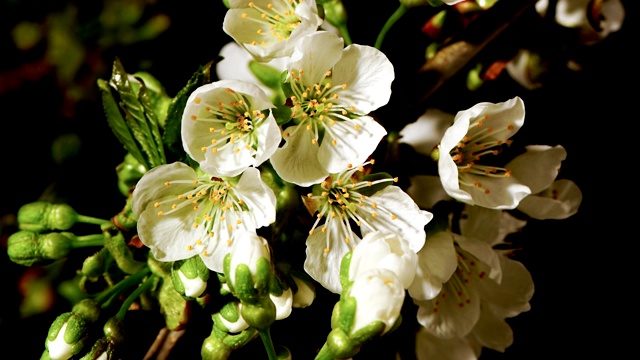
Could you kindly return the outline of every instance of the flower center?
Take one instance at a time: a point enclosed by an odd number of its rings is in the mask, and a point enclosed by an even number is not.
[[[248,230],[249,226],[242,221],[242,212],[249,210],[243,200],[239,198],[234,192],[231,184],[221,179],[213,177],[209,178],[204,177],[192,181],[186,180],[167,181],[163,184],[167,187],[178,186],[184,188],[185,185],[194,185],[189,191],[180,192],[177,196],[153,203],[158,210],[157,216],[166,216],[179,211],[184,211],[190,208],[195,214],[192,226],[196,229],[203,229],[199,233],[205,235],[194,240],[191,244],[187,245],[187,249],[202,253],[205,256],[209,254],[208,249],[217,245],[217,241],[211,241],[211,239],[220,239],[227,237],[227,243],[231,242],[231,235],[234,230],[241,227]]]
[[[496,139],[496,134],[503,132],[510,132],[514,126],[510,124],[502,128],[495,129],[486,125],[486,121],[490,115],[486,115],[475,119],[470,122],[468,134],[450,151],[452,158],[457,165],[460,177],[460,183],[464,185],[474,186],[482,189],[482,184],[477,181],[467,182],[463,179],[465,174],[472,174],[493,177],[510,177],[511,170],[501,167],[479,164],[480,159],[486,155],[497,155],[501,152],[503,147],[512,143],[512,139],[504,141]],[[489,189],[485,189],[485,193],[489,193]]]
[[[215,153],[219,150],[227,146],[233,146],[238,141],[243,141],[246,149],[257,149],[257,135],[253,133],[254,128],[258,128],[267,116],[260,110],[251,110],[249,102],[244,95],[237,93],[231,89],[227,88],[226,92],[234,98],[228,102],[219,101],[216,103],[203,103],[206,116],[200,116],[192,115],[190,120],[197,121],[201,121],[210,123],[209,132],[213,135],[211,151]],[[204,100],[200,98],[195,98],[195,102],[199,105]],[[237,147],[234,152],[240,152],[242,147]],[[203,152],[207,151],[207,147],[201,147]]]
[[[456,272],[454,272],[448,281],[443,285],[443,289],[435,300],[433,310],[434,314],[439,311],[439,307],[443,301],[451,302],[460,308],[472,304],[472,297],[469,292],[477,290],[470,287],[472,282],[483,280],[487,278],[487,273],[475,257],[469,254],[464,253],[456,246],[458,251],[457,256],[458,266]]]
[[[316,144],[320,143],[324,133],[328,133],[334,146],[339,135],[331,128],[339,121],[346,121],[355,116],[355,107],[346,105],[341,103],[339,92],[347,88],[347,83],[337,87],[332,86],[331,79],[331,71],[327,71],[325,79],[320,84],[306,85],[301,83],[301,76],[304,70],[299,70],[298,72],[290,71],[290,82],[293,95],[287,100],[287,104],[291,107],[291,116],[297,124],[301,125],[306,124],[306,126],[300,126],[299,129],[303,128],[307,131],[313,131],[312,143]],[[360,130],[359,125],[355,124],[355,130]],[[285,136],[291,135],[285,132]]]
[[[326,234],[326,246],[323,252],[328,253],[331,248],[331,238],[326,228],[336,229],[346,244],[353,248],[355,244],[350,243],[352,239],[361,235],[360,231],[356,234],[352,229],[352,223],[360,229],[363,225],[372,231],[376,230],[376,226],[370,222],[379,216],[386,216],[395,221],[397,217],[390,209],[377,203],[358,191],[385,182],[397,182],[397,178],[388,178],[371,181],[359,181],[365,165],[374,164],[373,159],[357,167],[349,166],[348,170],[334,176],[330,176],[320,184],[321,191],[319,195],[308,194],[305,203],[314,204],[317,218],[309,232],[312,236],[322,219],[326,219],[320,230]]]
[[[265,46],[274,42],[279,42],[283,40],[287,40],[294,29],[300,25],[301,19],[295,13],[296,6],[303,1],[289,0],[277,1],[276,5],[269,3],[266,8],[258,6],[253,2],[248,3],[252,17],[249,13],[243,13],[242,18],[258,22],[261,26],[256,32],[257,38],[251,42],[251,45],[258,45]]]

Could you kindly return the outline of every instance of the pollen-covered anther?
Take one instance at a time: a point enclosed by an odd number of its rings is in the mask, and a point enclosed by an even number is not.
[[[191,115],[190,119],[191,117],[191,121],[192,119],[193,121],[197,120],[197,116],[195,115]]]
[[[198,97],[197,96],[194,100],[194,103],[199,104],[201,103],[202,99]]]
[[[323,250],[325,254],[329,253],[330,251],[330,249],[328,248],[326,248]]]
[[[154,205],[155,208],[157,208],[161,205],[160,204],[159,202],[155,202]]]

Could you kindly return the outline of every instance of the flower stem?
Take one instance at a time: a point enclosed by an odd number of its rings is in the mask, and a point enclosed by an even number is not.
[[[116,315],[117,318],[122,321],[128,310],[130,306],[140,295],[142,293],[152,286],[157,275],[151,275],[127,297],[123,303],[120,309]]]
[[[72,248],[78,248],[96,246],[104,246],[105,235],[101,234],[94,234],[81,236],[76,237],[72,242]]]
[[[347,46],[353,43],[350,37],[350,35],[348,29],[346,25],[342,25],[344,26],[339,26],[337,27],[341,35],[344,40],[344,45]]]
[[[150,272],[150,268],[146,266],[140,270],[136,273],[124,279],[111,288],[96,297],[94,300],[100,304],[102,308],[106,308],[110,305],[110,301],[119,294],[125,291],[134,285],[139,284],[142,279]]]
[[[318,353],[315,358],[315,360],[332,360],[334,359],[332,351],[331,351],[326,342],[325,343]]]
[[[390,29],[408,10],[408,8],[401,4],[396,10],[389,18],[379,33],[374,46],[376,49],[380,50],[383,41],[387,33]]]
[[[78,222],[90,224],[101,225],[107,225],[112,226],[114,225],[111,221],[97,218],[83,215],[78,215],[77,220]]]
[[[270,334],[270,329],[268,326],[267,328],[263,330],[259,330],[259,333],[265,347],[268,357],[269,360],[277,360],[277,355]]]

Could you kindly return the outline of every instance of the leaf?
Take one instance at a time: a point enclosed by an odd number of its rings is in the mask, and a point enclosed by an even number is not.
[[[210,69],[212,62],[210,62],[205,65],[200,67],[197,72],[193,74],[191,78],[185,86],[177,94],[170,103],[167,113],[167,117],[165,121],[165,130],[163,136],[163,141],[165,148],[174,158],[173,160],[181,160],[187,157],[183,149],[181,142],[181,127],[182,115],[189,96],[195,89],[205,84],[210,82]]]
[[[103,106],[107,121],[114,134],[123,146],[137,161],[148,169],[150,169],[149,164],[139,148],[125,121],[113,96],[111,93],[111,89],[107,81],[102,79],[98,79],[97,82],[100,91],[101,89]]]
[[[154,147],[157,151],[151,165],[154,167],[160,165],[165,164],[166,162],[159,121],[154,110],[149,91],[143,82],[138,93],[138,101],[143,107],[154,145]]]

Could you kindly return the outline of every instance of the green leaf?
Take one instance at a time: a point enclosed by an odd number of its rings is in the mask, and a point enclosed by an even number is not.
[[[112,94],[111,89],[107,81],[102,79],[98,79],[97,82],[100,91],[101,89],[103,106],[107,121],[114,134],[123,146],[140,164],[144,165],[147,169],[151,168],[145,157],[142,153],[129,128],[126,123]]]
[[[159,121],[154,110],[150,93],[143,82],[138,93],[138,102],[142,105],[150,130],[155,149],[157,150],[157,162],[154,166],[165,164],[166,160],[164,152],[164,147],[161,134]]]
[[[210,69],[213,62],[209,62],[205,66],[201,66],[192,76],[186,85],[176,95],[169,106],[165,123],[165,130],[163,136],[163,142],[168,153],[173,156],[173,160],[183,160],[187,157],[181,143],[181,127],[182,115],[188,98],[193,91],[199,87],[210,82]]]
[[[129,80],[129,75],[125,70],[118,58],[116,58],[113,65],[111,82],[120,96],[120,100],[119,104],[124,116],[125,121],[147,160],[147,163],[152,167],[160,165],[166,162],[162,154],[164,150],[159,150],[153,138],[153,133],[151,129],[154,125],[157,127],[157,119],[156,124],[152,124],[148,121],[145,113],[145,109],[139,100]]]

